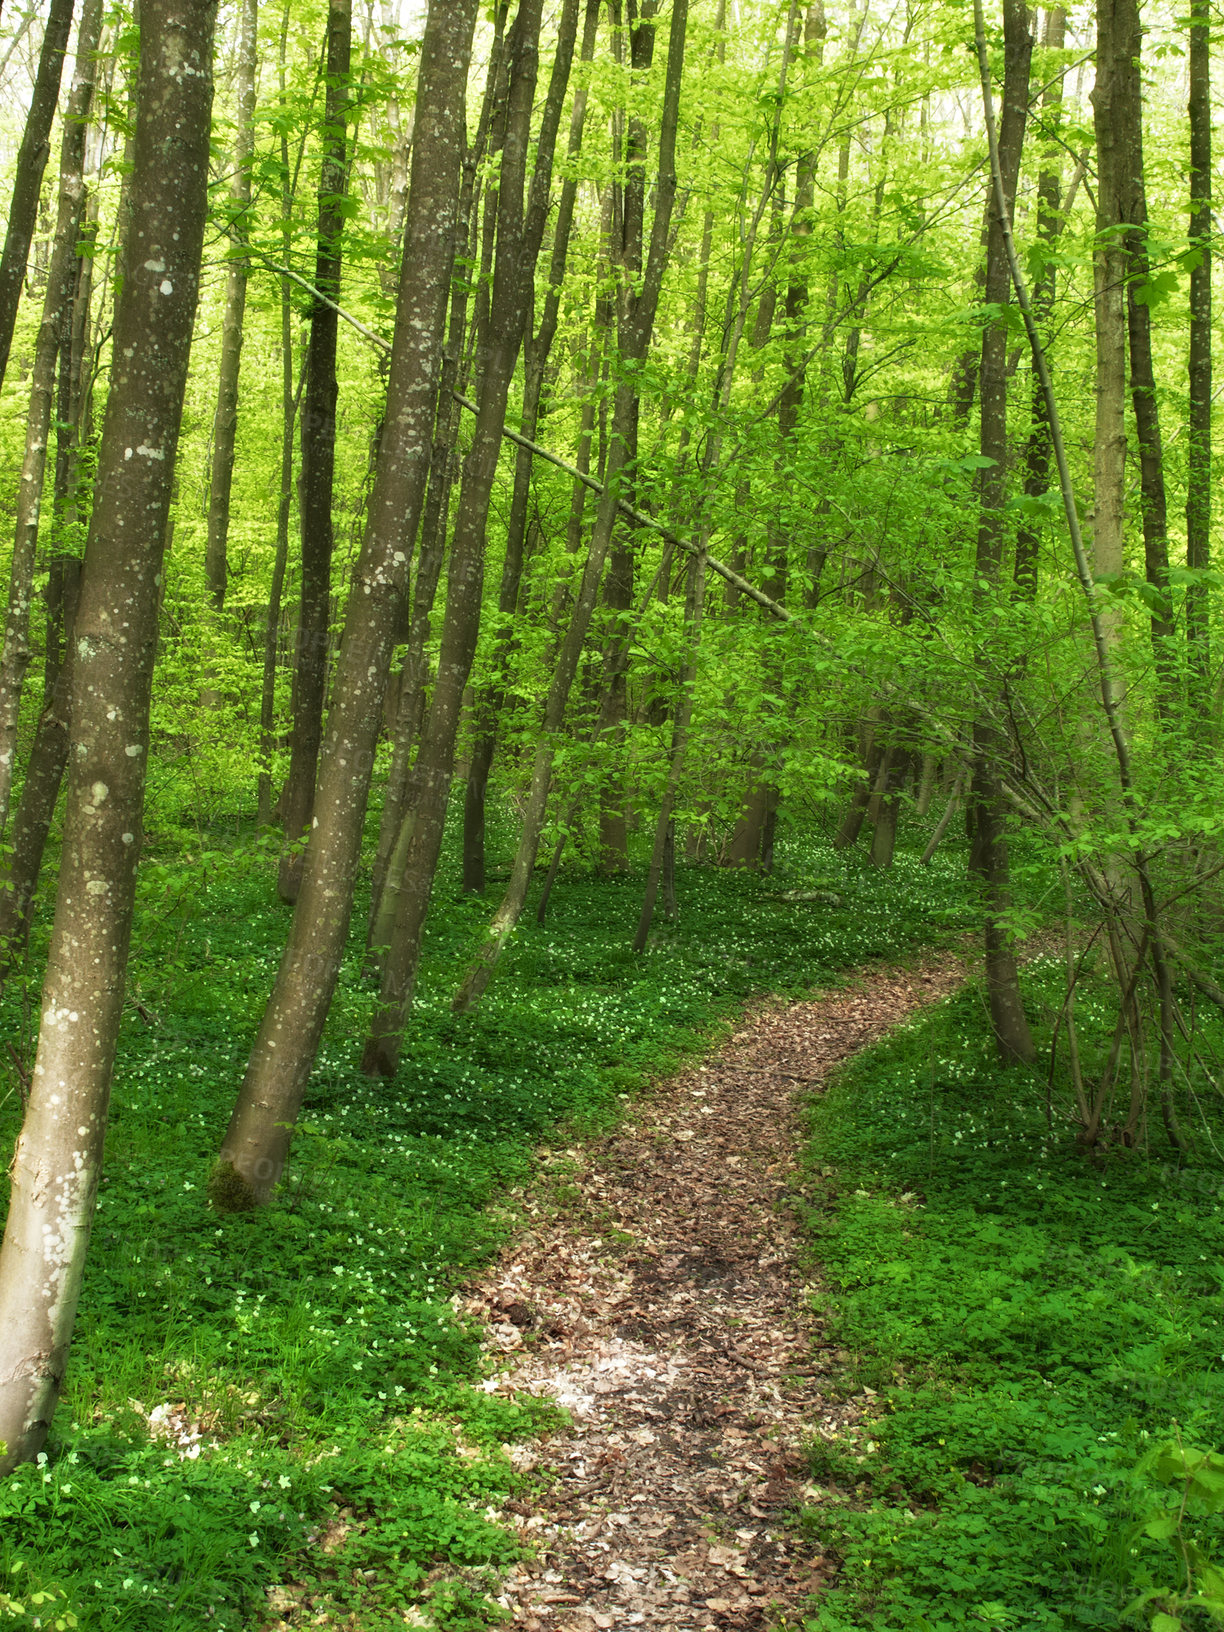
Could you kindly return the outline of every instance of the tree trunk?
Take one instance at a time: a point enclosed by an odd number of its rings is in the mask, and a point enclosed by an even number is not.
[[[393,857],[401,872],[407,835],[403,825],[412,796],[411,773],[412,752],[420,729],[429,674],[427,651],[433,607],[445,552],[450,497],[458,475],[457,445],[461,410],[454,394],[461,381],[460,365],[466,351],[470,286],[467,276],[453,279],[447,340],[443,358],[427,488],[421,523],[417,571],[408,618],[407,649],[390,694],[392,757],[380,815],[379,833],[373,867],[367,943],[370,964],[380,963],[393,931],[396,901],[386,888]],[[478,169],[484,158],[500,96],[503,100],[504,24],[507,6],[504,2],[495,8],[494,33],[477,131],[464,156],[455,239],[470,267],[477,250],[476,182]]]
[[[117,303],[111,380],[77,622],[71,710],[73,742],[62,863],[29,1104],[13,1161],[11,1196],[0,1269],[0,1476],[42,1449],[62,1386],[98,1185],[113,1062],[122,1011],[141,833],[159,583],[196,303],[206,210],[215,7],[211,0],[142,0],[138,111],[131,182],[128,272]]]
[[[42,180],[50,150],[49,139],[60,90],[63,65],[73,16],[74,0],[51,0],[45,27],[33,92],[17,157],[14,187],[9,206],[6,233],[0,260],[0,387],[4,382],[38,211]]]
[[[1008,748],[993,720],[983,714],[974,727],[975,755],[972,866],[982,879],[987,992],[992,1022],[1001,1058],[1006,1062],[1031,1060],[1034,1050],[1020,995],[1017,965],[1004,920],[1010,905],[1010,874],[1005,811],[998,767]],[[985,596],[998,592],[1005,526],[1007,439],[1007,365],[1005,325],[997,319],[983,331],[980,382],[981,417],[980,453],[991,463],[980,471],[980,516],[976,555],[977,581],[987,586],[980,612],[987,623],[991,614]],[[1004,0],[1005,67],[999,153],[1004,208],[1009,223],[1015,200],[1026,120],[1032,42],[1024,0]],[[996,204],[991,213],[985,288],[986,305],[1001,306],[1008,302],[1011,286],[1004,221]],[[998,692],[988,638],[978,647],[977,662],[980,684],[988,697]]]
[[[674,811],[685,763],[691,728],[698,655],[704,609],[706,576],[703,538],[703,553],[690,558],[686,609],[687,651],[675,711],[666,785],[657,821],[653,848],[633,950],[639,954],[646,949],[658,893],[670,860],[672,864],[669,887],[670,905],[669,917],[674,917]]]
[[[1037,184],[1037,238],[1045,251],[1053,252],[1065,219],[1062,208],[1061,147],[1057,144],[1063,102],[1061,77],[1056,77],[1043,91],[1041,107],[1047,137]],[[1041,383],[1035,361],[1031,373],[1031,424],[1024,457],[1024,494],[1032,500],[1049,492],[1051,469],[1050,433]],[[1039,567],[1039,546],[1042,528],[1031,515],[1023,517],[1016,531],[1014,577],[1018,596],[1031,600],[1036,596]],[[1048,322],[1056,293],[1056,269],[1051,255],[1033,289],[1033,308],[1044,326]],[[1043,46],[1048,50],[1061,51],[1064,47],[1066,14],[1061,5],[1047,10]]]
[[[1091,95],[1098,152],[1097,235],[1094,252],[1095,384],[1093,566],[1099,576],[1120,574],[1124,567],[1123,538],[1126,444],[1125,405],[1126,382],[1125,253],[1121,237],[1120,190],[1116,179],[1124,160],[1120,147],[1121,126],[1115,107],[1115,53],[1112,41],[1112,0],[1101,0],[1097,11],[1098,43],[1095,85]],[[1111,640],[1116,639],[1118,620],[1112,612],[1106,622]]]
[[[619,345],[622,361],[633,355],[626,345],[628,327],[633,323],[634,291],[642,274],[646,196],[646,153],[650,134],[644,120],[636,113],[628,118],[624,147],[624,184],[613,188],[613,258],[618,279],[617,306]],[[629,867],[625,777],[618,764],[604,779],[600,800],[600,869],[609,875]],[[623,620],[633,605],[635,563],[631,532],[627,541],[613,542],[604,589],[604,603],[610,615],[610,645],[615,649],[623,640]],[[657,0],[644,0],[635,19],[631,10],[629,82],[643,78],[650,72],[655,44]],[[608,736],[615,762],[621,758],[626,710],[626,665],[614,658],[606,667],[613,692],[604,710],[609,719]],[[620,432],[625,450],[621,476],[622,496],[632,500],[633,470],[637,460],[639,399],[636,393],[622,417]],[[618,135],[623,118],[619,116],[613,132]],[[614,163],[621,158],[614,141]]]
[[[476,705],[478,726],[465,785],[463,851],[463,890],[482,894],[485,887],[485,800],[496,740],[498,717],[506,703],[505,678],[514,642],[513,625],[521,584],[533,461],[529,449],[518,448],[498,607],[503,622],[492,664],[492,675]],[[554,232],[549,278],[539,330],[526,343],[521,425],[524,438],[537,437],[545,370],[557,329],[577,192],[576,161],[581,152],[587,97],[586,77],[576,88],[572,107],[568,148],[569,171],[563,184]],[[563,95],[577,26],[577,0],[567,0],[558,25],[558,41],[544,130],[556,123],[550,116],[554,90]],[[584,64],[593,61],[600,0],[587,0],[580,59]],[[561,115],[559,95],[555,116]]]
[[[280,487],[277,514],[276,541],[263,648],[260,705],[260,762],[257,781],[257,825],[264,830],[272,825],[272,762],[277,668],[283,591],[287,568],[293,496],[293,457],[296,419],[300,397],[305,385],[305,357],[300,385],[294,389],[292,304],[289,277],[280,278],[281,429]],[[280,136],[281,190],[281,250],[285,266],[290,263],[295,179],[290,169],[287,124],[282,118]],[[287,99],[287,56],[288,4],[286,0],[279,45],[279,103],[283,114]]]
[[[1115,145],[1107,154],[1117,159],[1116,169],[1102,156],[1099,186],[1102,193],[1111,188],[1117,192],[1116,216],[1124,225],[1126,319],[1130,358],[1131,392],[1139,457],[1141,506],[1147,581],[1154,593],[1150,607],[1152,641],[1160,709],[1167,715],[1176,703],[1176,683],[1171,646],[1173,626],[1169,589],[1169,559],[1163,453],[1152,350],[1149,290],[1150,263],[1147,245],[1147,208],[1143,164],[1141,52],[1142,36],[1138,0],[1099,0],[1098,63],[1103,53],[1111,57],[1106,72],[1111,82],[1110,115]]]
[[[232,234],[239,254],[232,254],[227,277],[217,401],[213,427],[212,465],[204,575],[217,612],[223,610],[227,586],[227,549],[238,408],[238,392],[248,267],[241,253],[248,237],[251,196],[251,164],[254,148],[254,112],[257,63],[257,0],[242,0],[236,61],[237,125],[232,158],[233,168],[229,198]]]
[[[29,643],[30,610],[59,355],[65,318],[70,313],[77,279],[77,247],[84,217],[85,192],[84,173],[86,134],[96,75],[95,56],[101,23],[98,5],[91,2],[81,24],[81,41],[62,137],[56,226],[33,362],[23,461],[16,502],[16,526],[0,665],[0,836],[7,826],[24,681],[31,655]]]
[[[563,725],[567,703],[592,617],[622,495],[621,480],[637,421],[636,385],[632,375],[618,384],[605,471],[606,485],[601,495],[573,613],[555,662],[533,766],[531,786],[509,884],[478,955],[465,975],[452,1005],[460,1012],[472,1006],[484,992],[525,905],[547,811],[556,736]],[[687,0],[673,0],[650,249],[639,294],[631,292],[626,300],[622,356],[640,362],[648,352],[670,244],[670,227],[676,189],[675,147],[687,17]],[[604,708],[611,714],[610,697],[605,697]]]
[[[383,966],[378,1002],[364,1050],[361,1068],[369,1075],[393,1075],[398,1063],[403,1021],[415,981],[424,922],[441,847],[462,704],[478,637],[488,514],[500,450],[509,390],[528,317],[535,261],[526,236],[531,228],[524,207],[527,156],[530,144],[542,0],[523,0],[511,31],[507,122],[499,179],[497,245],[484,360],[480,373],[480,408],[463,475],[447,575],[447,599],[437,673],[428,721],[414,770],[415,806],[404,818],[412,829],[402,842],[406,861],[400,877],[390,866],[383,897],[394,898],[393,928]]]
[[[1188,237],[1197,258],[1190,271],[1189,402],[1187,461],[1187,567],[1196,572],[1210,567],[1212,347],[1212,140],[1210,90],[1210,0],[1191,0],[1189,37],[1190,79],[1189,105],[1191,210]],[[1186,633],[1190,672],[1192,728],[1201,739],[1209,733],[1210,691],[1209,591],[1207,583],[1190,583],[1186,593]]]
[[[339,317],[333,303],[339,299],[344,198],[347,186],[347,124],[349,116],[352,0],[329,0],[323,162],[319,185],[315,286],[326,299],[316,299],[312,305],[301,421],[300,523],[301,527],[301,575],[299,613],[294,648],[290,766],[282,801],[286,847],[278,871],[278,894],[284,902],[295,902],[302,877],[302,839],[310,829],[326,692],[332,556],[334,541],[332,516],[337,402],[336,354]]]
[[[454,243],[460,165],[465,137],[465,94],[477,0],[432,0],[422,41],[409,201],[384,421],[367,528],[354,573],[321,767],[313,827],[290,935],[209,1187],[213,1204],[226,1212],[265,1204],[284,1170],[294,1125],[341,967],[360,857],[364,818],[392,650],[424,491]]]
[[[88,358],[87,341],[91,287],[90,246],[78,257],[78,242],[92,238],[94,226],[87,222],[84,171],[85,130],[96,78],[95,54],[101,29],[101,0],[87,0],[79,23],[74,81],[66,112],[60,165],[62,210],[65,195],[79,191],[71,244],[70,292],[60,316],[56,463],[54,483],[54,551],[48,575],[43,701],[13,828],[13,847],[0,893],[0,968],[7,966],[26,944],[30,908],[67,758],[71,634],[79,585],[80,560],[73,550],[78,523],[79,449],[86,409]],[[55,265],[49,269],[48,292],[54,287]]]

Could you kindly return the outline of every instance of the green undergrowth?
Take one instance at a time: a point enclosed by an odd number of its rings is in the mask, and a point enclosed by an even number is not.
[[[1082,1629],[1219,1625],[1220,1611],[1187,1601],[1224,1578],[1212,1574],[1224,1558],[1224,1461],[1195,1459],[1224,1441],[1224,1179],[1215,1087],[1199,1081],[1199,1102],[1179,1107],[1195,1148],[1176,1161],[1155,1115],[1139,1146],[1090,1159],[1068,1131],[1057,1076],[1047,1117],[1048,1027],[1039,1033],[1040,1065],[1032,1071],[997,1067],[979,992],[971,988],[854,1061],[812,1112],[812,1224],[834,1338],[851,1357],[840,1381],[848,1394],[869,1390],[865,1420],[834,1442],[814,1435],[812,1500],[803,1522],[842,1569],[807,1625],[812,1631],[945,1632],[964,1627]],[[1108,1039],[1106,1006],[1089,983],[1079,1005],[1086,1067],[1099,1062]],[[1025,987],[1035,1015],[1061,1000],[1060,969],[1043,960],[1025,970]],[[1220,1037],[1198,1036],[1199,1046],[1219,1051]]]
[[[205,837],[203,849],[154,851],[142,868],[139,916],[100,1201],[67,1389],[44,1464],[19,1470],[0,1491],[0,1627],[67,1624],[135,1632],[257,1631],[270,1616],[268,1593],[293,1624],[402,1628],[407,1605],[423,1604],[426,1623],[455,1631],[492,1624],[487,1571],[510,1561],[517,1545],[497,1515],[519,1481],[505,1448],[538,1432],[550,1414],[534,1400],[507,1401],[485,1391],[482,1355],[451,1301],[456,1286],[499,1245],[538,1146],[608,1126],[637,1088],[703,1047],[752,992],[799,990],[856,962],[940,939],[966,922],[959,857],[923,870],[905,855],[887,878],[813,840],[792,836],[769,880],[698,867],[679,871],[680,920],[637,959],[628,951],[640,905],[641,875],[608,881],[562,874],[546,927],[526,921],[482,1005],[456,1020],[448,999],[495,900],[460,896],[452,847],[436,889],[420,986],[398,1078],[369,1084],[354,1069],[373,993],[361,972],[359,902],[349,957],[294,1146],[291,1175],[274,1205],[258,1216],[215,1217],[203,1191],[278,958],[288,916],[273,900],[274,852],[263,844]],[[7,1037],[28,1061],[42,926],[25,988],[13,982],[4,997]],[[14,1137],[21,1113],[15,1083],[0,1111],[4,1139]]]

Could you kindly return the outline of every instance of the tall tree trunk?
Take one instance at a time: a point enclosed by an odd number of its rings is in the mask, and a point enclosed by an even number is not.
[[[1122,239],[1121,189],[1117,178],[1125,161],[1121,140],[1122,127],[1115,104],[1117,96],[1112,21],[1114,0],[1100,0],[1097,10],[1097,51],[1096,76],[1092,95],[1099,175],[1094,256],[1095,380],[1093,566],[1099,576],[1120,574],[1124,566],[1123,544],[1126,443],[1125,407],[1126,379],[1125,251]],[[1112,641],[1118,632],[1116,614],[1107,618],[1107,631]]]
[[[430,673],[427,651],[434,603],[444,558],[451,495],[459,474],[457,448],[461,408],[454,393],[464,379],[460,364],[467,354],[468,315],[472,280],[464,275],[453,280],[448,331],[442,366],[427,488],[422,515],[416,579],[407,618],[407,649],[388,696],[393,753],[383,799],[372,877],[367,943],[371,964],[378,964],[391,937],[395,914],[395,894],[386,890],[394,859],[394,878],[402,872],[407,836],[404,823],[413,796],[411,770]],[[509,5],[504,0],[494,10],[494,32],[477,130],[464,155],[456,229],[457,250],[469,268],[474,263],[478,246],[477,172],[484,159],[500,102],[504,102],[505,20]]]
[[[96,54],[101,28],[102,0],[87,0],[79,23],[73,84],[66,110],[60,165],[60,216],[66,200],[75,197],[68,278],[71,287],[60,314],[56,460],[54,484],[53,553],[48,574],[43,700],[13,828],[13,849],[0,890],[0,968],[7,964],[25,945],[31,904],[67,758],[71,633],[79,584],[80,560],[75,553],[80,475],[79,451],[86,412],[92,241],[97,224],[86,220],[87,201],[84,174],[86,127],[96,81]],[[54,251],[47,284],[49,297],[57,276]]]
[[[95,55],[100,29],[98,5],[91,4],[81,24],[82,39],[62,137],[57,218],[40,323],[35,345],[23,460],[16,504],[16,526],[0,665],[0,836],[7,826],[24,679],[31,656],[29,641],[30,610],[59,355],[65,318],[70,313],[77,279],[77,248],[84,216],[85,193],[84,172],[86,133],[96,75]]]
[[[592,617],[623,491],[622,476],[637,423],[636,385],[632,371],[624,371],[617,389],[602,492],[573,613],[555,662],[543,716],[541,737],[534,757],[531,786],[509,883],[479,954],[466,973],[453,1002],[456,1010],[463,1011],[479,1000],[524,909],[547,812],[556,739],[564,722],[566,707]],[[629,292],[621,356],[634,361],[644,360],[649,348],[669,250],[671,221],[676,191],[675,148],[687,18],[687,0],[673,0],[650,246],[640,293]],[[604,708],[611,717],[610,699],[605,697]],[[402,1025],[402,1007],[397,1017],[397,1028]]]
[[[669,917],[674,915],[674,872],[669,872],[669,859],[674,866],[674,811],[681,784],[691,729],[698,658],[705,599],[706,572],[703,539],[703,552],[690,558],[686,602],[687,650],[676,703],[666,783],[658,817],[640,916],[633,946],[635,952],[643,952],[647,946],[658,893],[666,871],[669,875],[666,888],[670,895]]]
[[[987,994],[999,1053],[1006,1062],[1031,1060],[1034,1049],[1020,994],[1017,964],[1004,922],[1010,906],[1010,873],[1005,809],[998,768],[1008,746],[989,713],[998,688],[987,637],[978,648],[977,661],[979,680],[988,702],[974,729],[975,761],[972,810],[974,837],[971,864],[982,880]],[[996,319],[983,331],[980,381],[982,458],[991,461],[980,473],[980,516],[976,555],[976,574],[989,596],[998,592],[1005,532],[1007,441],[1007,338],[1004,324]],[[999,148],[1004,209],[1010,222],[1016,193],[1026,120],[1032,42],[1024,0],[1004,0],[1004,40],[1005,66]],[[986,304],[1000,307],[1009,301],[1011,282],[1004,221],[996,204],[991,213],[985,289]],[[982,615],[989,622],[989,605],[982,605]]]
[[[267,1201],[285,1168],[292,1132],[339,974],[359,863],[364,817],[394,639],[428,472],[428,455],[453,254],[460,167],[465,142],[466,86],[478,0],[431,0],[421,49],[411,181],[384,421],[369,516],[346,615],[311,836],[290,935],[210,1184],[210,1197],[220,1210],[247,1209]]]
[[[305,385],[305,357],[300,385],[294,389],[292,301],[289,276],[280,276],[281,439],[280,478],[274,558],[264,633],[260,703],[260,761],[257,779],[257,824],[262,830],[271,826],[273,818],[272,769],[276,684],[283,591],[287,569],[293,497],[293,463],[296,420],[301,392]],[[290,265],[295,177],[290,168],[287,122],[282,116],[280,135],[281,200],[281,252],[285,266]],[[279,102],[283,116],[287,100],[287,61],[290,0],[285,0],[279,42]]]
[[[238,410],[238,390],[249,262],[241,255],[249,235],[248,215],[251,203],[251,164],[254,148],[254,115],[257,63],[257,0],[242,0],[235,68],[237,104],[229,203],[231,231],[238,253],[231,252],[222,325],[222,345],[213,433],[212,464],[204,574],[214,606],[220,612],[224,607],[228,573],[228,536]]]
[[[1063,226],[1061,156],[1058,138],[1063,102],[1061,77],[1055,77],[1043,92],[1041,106],[1046,135],[1037,187],[1037,239],[1050,257],[1032,291],[1034,310],[1042,324],[1048,323],[1056,292],[1056,270],[1052,254]],[[1043,391],[1035,362],[1031,374],[1031,423],[1024,458],[1024,494],[1031,499],[1041,498],[1050,490],[1051,445]],[[1031,515],[1023,518],[1016,531],[1014,577],[1018,596],[1035,599],[1038,581],[1038,554],[1042,528]],[[1063,6],[1057,5],[1047,10],[1042,44],[1047,51],[1060,51],[1064,48],[1066,16]]]
[[[643,267],[648,126],[636,112],[628,117],[624,146],[624,184],[613,188],[613,257],[618,280],[617,313],[621,364],[630,356],[625,343]],[[605,778],[600,797],[600,867],[609,874],[628,867],[628,829],[624,772],[617,766]],[[604,602],[610,616],[612,648],[622,643],[623,620],[633,607],[634,555],[631,529],[626,539],[621,535],[613,542],[604,589]],[[653,59],[659,0],[642,0],[635,17],[630,7],[630,80],[648,75]],[[612,689],[608,735],[615,759],[619,761],[626,713],[626,664],[614,658],[606,667]],[[637,460],[639,400],[635,393],[621,428],[625,454],[621,477],[621,497],[632,500],[633,470]],[[620,29],[614,28],[614,43],[620,50]],[[621,158],[614,139],[614,164]],[[621,120],[619,114],[613,133],[619,135]]]
[[[787,489],[786,465],[794,456],[796,435],[804,394],[806,372],[802,355],[808,300],[806,245],[812,230],[816,156],[812,150],[802,153],[797,161],[794,206],[790,220],[785,311],[784,384],[778,398],[778,488],[783,493]],[[766,826],[775,818],[780,795],[771,769],[776,768],[777,750],[763,746],[753,755],[747,792],[727,848],[728,865],[756,869],[762,865]],[[775,515],[771,520],[766,558],[771,576],[771,595],[784,603],[788,585],[788,526]],[[827,29],[822,0],[811,0],[803,16],[803,60],[810,68],[821,65]],[[782,77],[778,93],[779,120],[793,59],[798,53],[799,0],[792,0]],[[759,348],[767,342],[775,307],[771,284],[762,298],[754,344]],[[766,691],[779,694],[783,684],[782,667],[772,640],[765,661]],[[775,123],[770,185],[777,202],[777,233],[779,237],[784,199],[776,157],[777,127]]]
[[[492,664],[492,675],[476,707],[478,726],[470,760],[464,798],[463,888],[481,894],[485,887],[485,802],[496,739],[498,717],[506,701],[505,678],[514,642],[513,629],[522,576],[533,462],[529,449],[518,448],[498,607],[503,622]],[[540,325],[535,335],[526,338],[521,435],[532,440],[537,436],[546,366],[556,333],[578,186],[576,161],[581,152],[587,97],[586,76],[576,88],[572,106],[568,148],[569,167],[558,206],[548,284]],[[558,66],[571,58],[577,23],[577,0],[567,0],[559,24],[553,81],[563,93],[565,80],[559,80]],[[600,0],[587,0],[580,59],[584,64],[593,61]]]
[[[1169,590],[1169,560],[1163,452],[1152,351],[1149,289],[1150,263],[1147,244],[1147,207],[1143,163],[1143,117],[1141,63],[1142,32],[1138,0],[1099,0],[1098,65],[1103,54],[1111,59],[1105,71],[1111,82],[1111,117],[1115,146],[1108,153],[1118,161],[1114,168],[1103,154],[1098,185],[1102,193],[1111,188],[1117,191],[1116,216],[1124,225],[1127,330],[1130,356],[1131,392],[1139,457],[1141,506],[1147,581],[1154,593],[1151,604],[1151,630],[1160,708],[1167,714],[1174,705],[1176,686],[1171,645],[1173,626]]]
[[[306,381],[301,413],[301,465],[300,488],[301,569],[299,612],[294,648],[290,765],[282,802],[286,847],[278,871],[278,892],[283,902],[295,902],[302,877],[302,840],[310,828],[326,691],[332,555],[334,542],[332,514],[338,388],[336,374],[338,314],[332,302],[339,301],[344,197],[347,185],[347,124],[349,115],[352,0],[329,0],[323,161],[319,185],[315,287],[326,298],[313,301],[307,347]]]
[[[49,139],[60,90],[63,66],[74,10],[74,0],[50,0],[33,92],[17,157],[14,187],[9,206],[5,239],[0,258],[0,387],[4,381],[39,207],[42,179],[50,150]]]
[[[141,836],[159,583],[198,288],[207,196],[215,0],[142,0],[138,113],[130,191],[129,268],[117,305],[111,380],[76,629],[71,712],[73,740],[63,856],[29,1104],[13,1160],[11,1196],[0,1267],[0,1476],[41,1450],[62,1387],[97,1191],[115,1049],[120,1025]]]
[[[526,172],[537,71],[542,0],[522,0],[509,39],[510,75],[505,139],[500,168],[495,266],[483,365],[480,370],[480,403],[472,444],[464,469],[447,573],[447,598],[437,672],[427,724],[414,771],[416,802],[404,819],[411,824],[402,876],[390,870],[384,893],[396,897],[394,925],[383,966],[378,1002],[363,1054],[362,1069],[369,1075],[393,1075],[398,1064],[403,1018],[411,998],[430,893],[440,853],[463,699],[478,637],[488,513],[500,451],[508,395],[527,320],[533,280],[537,239],[525,205]],[[547,175],[536,171],[547,197]]]
[[[1189,37],[1190,87],[1188,111],[1190,131],[1190,197],[1189,242],[1198,257],[1190,272],[1189,399],[1186,520],[1187,526],[1187,567],[1198,572],[1210,567],[1212,347],[1212,138],[1210,92],[1210,37],[1211,15],[1209,0],[1191,0]],[[1210,720],[1210,685],[1209,594],[1207,583],[1190,583],[1186,596],[1186,626],[1191,688],[1191,717],[1196,735],[1206,736]]]

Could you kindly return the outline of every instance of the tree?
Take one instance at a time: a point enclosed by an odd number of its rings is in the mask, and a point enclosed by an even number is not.
[[[229,202],[232,215],[231,229],[239,252],[231,258],[227,278],[217,404],[213,427],[213,458],[210,488],[205,570],[210,593],[218,612],[224,607],[228,575],[227,550],[238,410],[238,392],[248,274],[248,264],[240,252],[249,231],[247,218],[251,203],[251,164],[254,148],[254,118],[257,69],[257,0],[242,0],[235,62],[237,102]]]
[[[11,1197],[0,1264],[0,1474],[37,1454],[45,1439],[64,1377],[98,1185],[114,1055],[121,1014],[141,836],[159,586],[196,304],[207,200],[215,0],[143,0],[136,132],[130,190],[128,273],[116,309],[113,366],[76,628],[71,707],[72,753],[61,870],[29,1104],[13,1163]]]
[[[344,198],[347,185],[347,125],[350,114],[350,73],[352,0],[329,0],[326,45],[326,89],[323,131],[323,159],[319,182],[316,260],[301,416],[301,578],[293,673],[291,760],[281,804],[287,848],[278,873],[278,892],[285,903],[296,900],[301,877],[301,839],[310,827],[326,692],[334,535],[332,514],[338,389],[336,367]]]
[[[74,0],[51,0],[43,36],[34,89],[17,158],[15,187],[10,200],[5,238],[0,257],[0,385],[5,377],[38,209],[42,179],[50,150],[49,140],[60,88],[63,66],[74,10]]]
[[[432,0],[422,41],[409,198],[385,413],[368,526],[358,562],[337,665],[337,678],[322,758],[315,817],[290,935],[210,1184],[210,1199],[221,1210],[242,1210],[267,1202],[283,1172],[293,1128],[338,978],[357,874],[363,823],[393,643],[425,488],[443,330],[453,257],[460,168],[465,136],[466,86],[477,0]]]

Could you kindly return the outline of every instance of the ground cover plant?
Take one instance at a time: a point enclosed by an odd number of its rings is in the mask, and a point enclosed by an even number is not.
[[[813,1445],[814,1497],[804,1522],[843,1558],[839,1583],[806,1623],[815,1632],[976,1627],[1079,1629],[1151,1626],[1159,1632],[1218,1624],[1224,1534],[1219,1457],[1224,1410],[1224,1176],[1218,1116],[1202,1111],[1188,1153],[1171,1152],[1156,1118],[1133,1149],[1116,1145],[1090,1158],[1068,1128],[1058,1074],[1047,1099],[1048,1013],[1062,1001],[1057,957],[1029,964],[1025,984],[1036,1011],[1048,1004],[1041,1070],[1000,1070],[978,992],[972,988],[854,1062],[812,1111],[813,1243],[829,1287],[832,1336],[850,1355],[844,1386],[871,1390],[866,1420],[847,1441]],[[1098,967],[1079,1004],[1086,1072],[1103,1062],[1110,1038],[1107,987]],[[1209,1016],[1206,1043],[1218,1049],[1220,1035]],[[1211,1106],[1210,1083],[1200,1078],[1201,1108]]]
[[[283,918],[270,887],[275,854],[254,840],[213,835],[183,856],[170,838],[146,866],[99,1208],[64,1406],[45,1454],[0,1485],[0,1624],[63,1624],[172,1632],[258,1627],[270,1584],[282,1606],[310,1603],[368,1629],[403,1625],[403,1606],[418,1600],[439,1627],[488,1626],[484,1571],[508,1562],[517,1545],[494,1516],[520,1480],[502,1446],[532,1434],[549,1413],[536,1401],[508,1404],[482,1391],[479,1347],[448,1301],[463,1275],[501,1240],[507,1214],[494,1204],[529,1171],[533,1143],[562,1124],[579,1133],[608,1123],[642,1082],[697,1048],[750,993],[802,989],[853,964],[958,932],[968,909],[957,860],[924,869],[902,856],[891,879],[813,837],[788,837],[773,877],[680,868],[680,922],[637,958],[628,952],[641,875],[602,881],[577,871],[560,879],[546,926],[525,923],[511,953],[511,974],[472,1015],[452,1017],[448,997],[483,908],[442,880],[401,1074],[374,1084],[356,1071],[356,1043],[370,998],[356,935],[296,1143],[292,1175],[273,1206],[257,1213],[217,1216],[203,1202],[208,1165],[275,960]],[[5,990],[6,1020],[19,1035],[27,996],[19,979]],[[12,1074],[2,1113],[6,1139],[20,1124],[19,1078]]]

